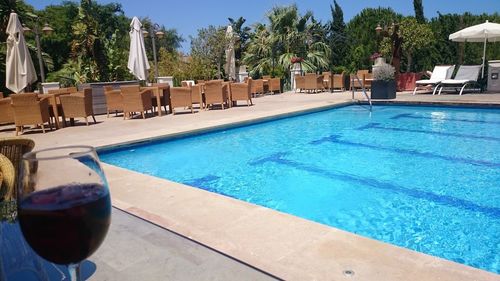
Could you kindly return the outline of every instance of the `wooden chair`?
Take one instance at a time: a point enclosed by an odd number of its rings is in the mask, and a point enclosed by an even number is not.
[[[294,76],[295,84],[295,92],[297,92],[297,90],[300,92],[305,89],[305,76],[300,75],[296,75]]]
[[[281,79],[279,78],[272,78],[270,79],[269,80],[269,91],[273,93],[275,93],[276,92],[281,93]]]
[[[109,118],[109,115],[110,111],[115,111],[115,115],[117,115],[118,111],[123,111],[123,98],[120,90],[116,90],[111,86],[105,86],[104,89],[104,93],[106,102],[107,114],[107,118]]]
[[[205,101],[207,110],[211,105],[217,104],[221,104],[222,109],[224,109],[224,105],[228,105],[228,89],[227,85],[223,85],[221,80],[214,80],[207,82],[205,84]]]
[[[161,102],[160,106],[157,105],[157,101],[156,96],[152,95],[152,103],[153,109],[157,107],[160,107],[158,110],[161,110],[161,105],[162,106],[164,107],[166,113],[168,113],[167,106],[171,107],[170,106],[170,85],[167,83],[153,83],[152,86],[155,87],[164,87],[161,90],[163,91],[160,102]]]
[[[188,87],[172,87],[171,90],[171,109],[174,116],[176,112],[175,108],[181,107],[185,108],[189,108],[191,109],[191,113],[194,113],[192,103],[192,89]]]
[[[247,83],[232,83],[230,84],[231,92],[231,100],[236,106],[238,100],[244,100],[247,102],[247,106],[253,105],[252,100],[251,87],[253,82],[250,78]]]
[[[264,75],[263,74],[262,79],[268,80],[271,79],[271,76],[269,75]]]
[[[20,128],[23,132],[23,125],[41,125],[43,134],[45,132],[45,128],[44,123],[48,123],[51,131],[52,129],[52,124],[50,120],[49,107],[49,103],[48,99],[44,99],[38,100],[37,94],[33,93],[25,93],[21,94],[15,94],[10,96],[12,100],[12,107],[14,114],[15,123],[16,127],[16,137],[18,134]]]
[[[71,118],[84,117],[87,127],[88,125],[88,116],[92,116],[95,124],[96,121],[93,110],[92,88],[85,88],[83,92],[78,92],[67,95],[60,96],[60,100],[62,105],[63,110],[65,114],[65,118]]]
[[[0,98],[0,124],[5,123],[14,123],[14,116],[11,105],[11,99],[9,98]]]
[[[132,86],[120,86],[121,93],[123,100],[123,104],[124,118],[130,118],[130,113],[140,112],[144,120],[145,118],[145,112],[150,109],[152,114],[152,94],[150,90],[145,90],[141,91],[139,85],[134,85]]]

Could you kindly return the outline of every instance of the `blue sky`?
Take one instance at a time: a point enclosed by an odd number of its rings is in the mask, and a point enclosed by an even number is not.
[[[120,2],[126,15],[130,17],[134,16],[143,17],[147,16],[157,23],[164,25],[168,28],[175,28],[184,37],[183,51],[188,51],[190,42],[189,35],[194,36],[199,28],[205,27],[211,24],[216,25],[228,25],[227,17],[237,18],[242,15],[249,25],[258,22],[264,22],[266,12],[276,5],[285,5],[296,3],[301,11],[311,10],[316,18],[325,22],[331,18],[330,9],[331,0],[288,1],[278,0],[257,0],[245,1],[223,0],[177,0],[173,1],[157,0],[97,0],[103,4],[113,2]],[[423,0],[425,16],[429,18],[437,15],[437,11],[444,13],[461,13],[468,11],[474,14],[500,12],[500,0]],[[346,22],[366,7],[391,7],[397,12],[407,15],[413,15],[413,0],[337,0],[343,10]],[[39,10],[50,4],[60,4],[62,0],[25,0]]]

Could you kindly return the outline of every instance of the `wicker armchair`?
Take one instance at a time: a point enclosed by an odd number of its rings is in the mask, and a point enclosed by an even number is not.
[[[373,77],[371,73],[369,73],[369,70],[358,70],[357,72],[357,76],[360,80],[364,88],[371,88],[371,80],[365,80]],[[358,88],[363,88],[359,84],[357,80],[354,75],[351,75],[350,78],[350,90],[352,90]]]
[[[257,80],[252,80],[251,87],[251,92],[254,97],[258,95],[260,95],[264,94],[264,83],[263,79],[255,79]]]
[[[12,137],[10,138],[0,138],[0,155],[4,155],[10,162],[14,168],[12,172],[14,173],[14,181],[13,186],[18,181],[18,177],[17,172],[21,163],[22,155],[33,150],[35,144],[33,140],[25,138]],[[4,199],[8,200],[16,197],[16,192],[15,188],[11,185],[7,187],[8,182],[6,182],[6,178],[8,177],[12,178],[12,175],[8,175],[3,169],[2,171],[4,177],[4,181],[2,184],[3,191],[0,191],[0,202],[2,198],[2,193]],[[10,179],[9,182],[13,182]]]
[[[128,117],[130,118],[130,113],[141,112],[142,118],[145,119],[145,113],[148,109],[152,111],[152,94],[150,90],[146,90],[140,91],[140,87],[137,85],[132,86],[122,86],[120,87],[123,100],[124,119]]]
[[[340,74],[336,74],[332,75],[332,79],[331,88],[332,90],[339,89],[342,91],[343,91],[346,89],[345,84],[345,73],[343,72]]]
[[[297,75],[296,74],[294,78],[295,82],[295,92],[297,92],[297,90],[300,92],[305,89],[305,76]]]
[[[1,98],[0,101],[0,124],[5,123],[14,123],[14,116],[11,105],[11,99],[9,98]]]
[[[162,92],[160,103],[160,108],[157,110],[161,110],[161,106],[163,106],[166,113],[168,113],[167,106],[170,106],[170,85],[167,83],[153,83],[152,86],[155,87],[163,87],[160,89]],[[152,102],[153,110],[155,107],[159,107],[157,103],[157,98],[153,94],[152,98]]]
[[[87,127],[88,125],[88,116],[92,116],[95,124],[96,122],[93,110],[92,88],[87,88],[82,92],[78,92],[67,95],[60,96],[60,100],[65,114],[65,118],[71,118],[84,117]]]
[[[44,99],[38,100],[37,94],[33,93],[25,93],[21,94],[17,94],[11,95],[12,103],[12,107],[14,114],[15,123],[16,127],[16,137],[18,134],[20,128],[23,132],[23,125],[41,125],[43,134],[45,132],[45,128],[44,123],[48,123],[51,131],[52,129],[52,124],[50,120],[49,107],[49,103],[48,99]]]
[[[224,109],[224,105],[229,103],[228,102],[228,86],[222,84],[222,81],[218,80],[211,80],[213,81],[206,82],[205,85],[205,101],[208,109],[210,105],[219,104],[221,104],[222,109]]]
[[[318,75],[314,73],[307,73],[305,76],[305,88],[303,88],[307,91],[314,92],[322,91],[324,90],[323,79],[323,75]]]
[[[247,102],[247,106],[253,105],[252,100],[251,87],[253,82],[250,78],[247,83],[234,83],[230,84],[231,94],[231,98],[232,102],[236,105],[238,100],[244,100]]]
[[[176,112],[175,108],[181,107],[185,108],[189,108],[191,109],[191,113],[193,113],[192,99],[191,94],[192,96],[192,89],[188,87],[172,87],[171,90],[171,109],[174,116]]]
[[[328,71],[329,72],[322,72],[323,78],[323,85],[325,89],[331,90],[333,87],[332,88],[333,82],[333,77],[332,73]]]
[[[201,85],[197,84],[195,84],[190,86],[191,90],[191,94],[192,104],[199,104],[199,108],[202,109],[204,108],[204,104]]]
[[[106,102],[107,114],[107,118],[109,118],[109,115],[110,111],[115,111],[115,116],[117,115],[119,111],[122,112],[123,110],[123,98],[121,94],[121,90],[115,89],[111,86],[105,86],[104,89],[104,93]]]
[[[279,78],[273,78],[269,79],[269,91],[274,93],[276,92],[281,93],[281,79]]]

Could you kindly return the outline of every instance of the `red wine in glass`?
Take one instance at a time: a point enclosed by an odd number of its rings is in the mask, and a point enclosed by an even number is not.
[[[23,235],[29,244],[41,257],[58,264],[71,264],[80,262],[94,253],[104,240],[110,224],[111,216],[111,208],[109,192],[101,186],[94,184],[78,184],[58,187],[31,194],[21,200],[18,209],[18,214]]]
[[[79,263],[95,252],[103,242],[109,228],[111,220],[111,203],[109,191],[105,176],[94,148],[87,146],[68,146],[41,150],[28,153],[23,156],[17,193],[18,217],[22,233],[28,243],[37,254],[53,263],[67,265],[72,280],[80,280]]]

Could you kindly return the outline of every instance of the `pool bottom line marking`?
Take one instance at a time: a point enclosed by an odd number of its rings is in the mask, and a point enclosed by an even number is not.
[[[413,156],[418,156],[426,158],[431,158],[444,160],[454,162],[458,162],[475,165],[481,166],[496,167],[500,167],[500,163],[498,163],[480,160],[476,160],[458,157],[440,155],[428,152],[421,152],[417,150],[411,149],[396,148],[390,147],[386,147],[369,144],[355,142],[339,139],[342,138],[338,135],[330,135],[317,140],[312,141],[308,144],[319,145],[327,142],[345,145],[357,147],[367,148],[375,150],[392,152],[394,153],[405,154]]]
[[[376,188],[382,190],[386,190],[399,193],[416,198],[434,202],[439,204],[481,213],[495,219],[500,219],[500,208],[479,205],[473,202],[447,195],[440,195],[430,192],[409,188],[392,183],[378,180],[378,179],[359,176],[337,171],[326,170],[321,168],[291,160],[285,158],[289,153],[283,152],[279,152],[274,154],[249,162],[250,165],[261,165],[269,162],[291,167],[300,170],[319,175],[328,178]]]
[[[404,132],[421,133],[434,135],[447,136],[464,138],[479,139],[483,140],[500,141],[500,138],[487,136],[481,136],[465,134],[460,134],[443,132],[439,132],[426,130],[410,129],[402,128],[388,127],[384,127],[380,126],[380,123],[369,123],[356,129],[359,130],[364,130],[371,129],[386,130],[391,131]]]
[[[462,122],[472,123],[491,124],[500,124],[500,122],[492,121],[473,120],[469,119],[443,118],[437,118],[422,116],[417,116],[413,115],[410,113],[403,113],[394,116],[390,118],[396,120],[402,118],[422,119],[433,120],[445,121]]]

